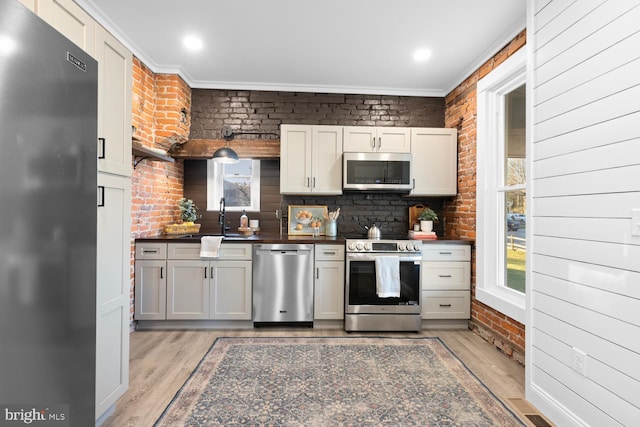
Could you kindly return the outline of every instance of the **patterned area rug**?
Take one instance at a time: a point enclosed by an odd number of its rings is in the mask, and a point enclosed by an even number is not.
[[[224,426],[247,425],[291,426],[377,426],[523,426],[519,419],[494,396],[438,338],[407,338],[346,337],[342,338],[218,338],[158,420],[155,426]]]

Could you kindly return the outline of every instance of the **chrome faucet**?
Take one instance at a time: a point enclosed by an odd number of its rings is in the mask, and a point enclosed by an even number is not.
[[[225,218],[225,214],[226,206],[225,199],[223,196],[220,200],[219,214],[218,217],[218,223],[221,227],[221,235],[224,236],[226,235]]]

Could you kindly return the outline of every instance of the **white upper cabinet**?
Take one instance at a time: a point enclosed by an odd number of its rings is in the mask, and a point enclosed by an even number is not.
[[[411,128],[411,151],[413,158],[413,167],[414,187],[410,194],[412,196],[445,196],[457,194],[457,130],[452,128]]]
[[[304,194],[333,195],[342,193],[342,126],[281,125],[280,192],[284,194]]]
[[[102,27],[96,26],[96,52],[95,56],[99,64],[98,111],[98,167],[99,171],[125,176],[131,176],[131,129],[132,115],[131,108],[132,86],[132,53]]]
[[[409,153],[411,150],[411,128],[393,127],[346,126],[344,129],[344,135],[343,152],[376,152],[399,153]]]
[[[96,29],[97,25],[93,18],[71,0],[20,0],[26,5],[36,12],[45,21],[89,54],[95,57],[95,46]]]

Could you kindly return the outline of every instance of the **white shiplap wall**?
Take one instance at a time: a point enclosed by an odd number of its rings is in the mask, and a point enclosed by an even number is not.
[[[558,425],[623,426],[640,426],[640,237],[631,236],[631,210],[640,207],[640,0],[529,0],[527,40],[529,60],[528,78],[530,159],[530,195],[527,348],[527,398]],[[573,347],[587,353],[586,377],[573,370]]]

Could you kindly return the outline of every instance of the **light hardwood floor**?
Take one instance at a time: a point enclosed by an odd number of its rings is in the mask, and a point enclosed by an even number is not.
[[[237,331],[225,330],[136,331],[130,335],[130,383],[128,391],[117,402],[115,412],[103,423],[103,427],[116,427],[133,426],[137,427],[152,426],[211,346],[216,337],[240,336],[244,337],[263,336],[344,336],[369,335],[380,336],[380,333],[363,334],[349,333],[336,329],[263,328],[259,329]],[[446,344],[496,395],[509,405],[509,399],[524,399],[524,368],[501,353],[470,330],[427,330],[417,334],[388,333],[384,336],[404,337],[439,336]]]

